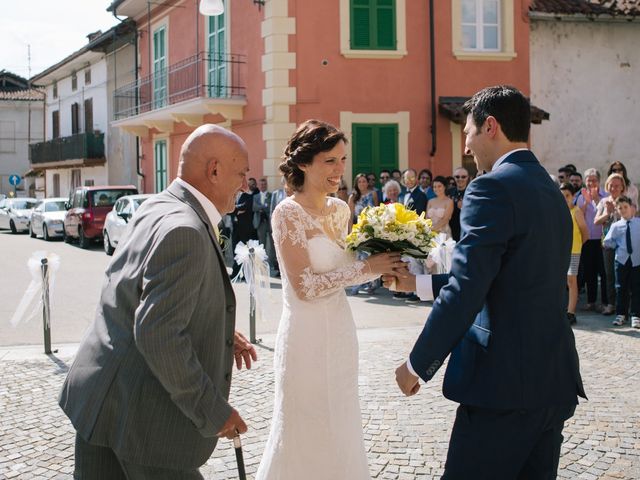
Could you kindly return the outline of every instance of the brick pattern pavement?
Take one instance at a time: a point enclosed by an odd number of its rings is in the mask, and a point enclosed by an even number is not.
[[[581,368],[590,400],[580,405],[575,416],[567,423],[558,478],[593,480],[640,479],[640,384],[638,370],[640,354],[640,331],[624,328],[613,330],[605,317],[593,315],[588,319],[581,318],[575,331],[582,364]],[[440,389],[444,369],[415,396],[407,399],[398,392],[393,381],[393,370],[403,360],[419,330],[412,328],[360,330],[361,375],[360,381],[365,439],[372,477],[376,479],[436,479],[442,474],[450,430],[456,405],[442,397]],[[73,429],[56,404],[56,397],[67,369],[66,358],[16,361],[0,359],[0,478],[40,479],[48,478],[69,479],[73,469]],[[272,352],[262,347],[259,351],[261,358],[257,369],[236,373],[233,385],[232,403],[248,421],[251,430],[243,438],[245,461],[250,479],[255,472],[268,434],[272,405]],[[218,448],[202,470],[206,479],[237,479],[235,459],[229,440],[221,440]],[[273,336],[265,340],[272,345]]]

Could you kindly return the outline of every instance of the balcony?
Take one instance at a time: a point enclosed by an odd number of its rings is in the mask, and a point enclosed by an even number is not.
[[[196,126],[202,123],[204,114],[219,114],[225,119],[242,119],[242,108],[246,103],[245,71],[246,61],[244,56],[232,54],[222,55],[202,52],[140,79],[135,82],[117,89],[114,93],[114,118],[113,125],[142,135],[147,128],[155,128],[161,131],[172,131],[174,122],[183,122],[191,126]]]
[[[42,164],[59,164],[63,162],[71,164],[82,164],[93,161],[97,163],[104,162],[105,158],[104,147],[104,133],[90,132],[72,135],[30,145],[30,161],[32,165],[45,166]]]

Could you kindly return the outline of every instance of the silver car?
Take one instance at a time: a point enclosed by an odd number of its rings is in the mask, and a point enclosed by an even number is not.
[[[65,203],[68,199],[61,197],[58,198],[49,198],[41,200],[37,203],[31,214],[29,228],[30,237],[42,236],[45,241],[48,241],[55,237],[63,237],[63,223],[66,212]]]
[[[0,201],[0,229],[10,229],[13,234],[23,231],[28,231],[31,212],[38,200],[31,197],[22,197],[20,198],[6,198]]]
[[[106,215],[103,231],[104,247],[105,252],[108,256],[113,254],[116,246],[123,240],[125,231],[129,221],[139,207],[144,201],[152,196],[152,194],[137,194],[124,196],[118,199],[114,205],[112,210]]]

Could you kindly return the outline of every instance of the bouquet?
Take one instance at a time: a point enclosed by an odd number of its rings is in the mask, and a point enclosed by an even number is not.
[[[424,214],[418,215],[415,211],[407,209],[400,202],[376,207],[368,207],[363,210],[352,230],[346,239],[347,249],[353,251],[362,251],[372,254],[384,252],[400,252],[405,255],[421,259],[427,258],[430,250],[434,245],[433,240],[436,234],[431,228],[432,226],[431,220],[427,219]]]

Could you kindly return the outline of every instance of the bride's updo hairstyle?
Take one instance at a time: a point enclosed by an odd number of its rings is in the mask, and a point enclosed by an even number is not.
[[[304,172],[300,169],[300,165],[307,165],[311,164],[315,155],[319,153],[328,151],[334,148],[337,143],[341,140],[348,143],[344,133],[332,125],[328,123],[318,120],[310,119],[301,124],[288,142],[284,152],[283,160],[279,167],[285,178],[289,187],[296,191],[300,191],[304,184]]]

